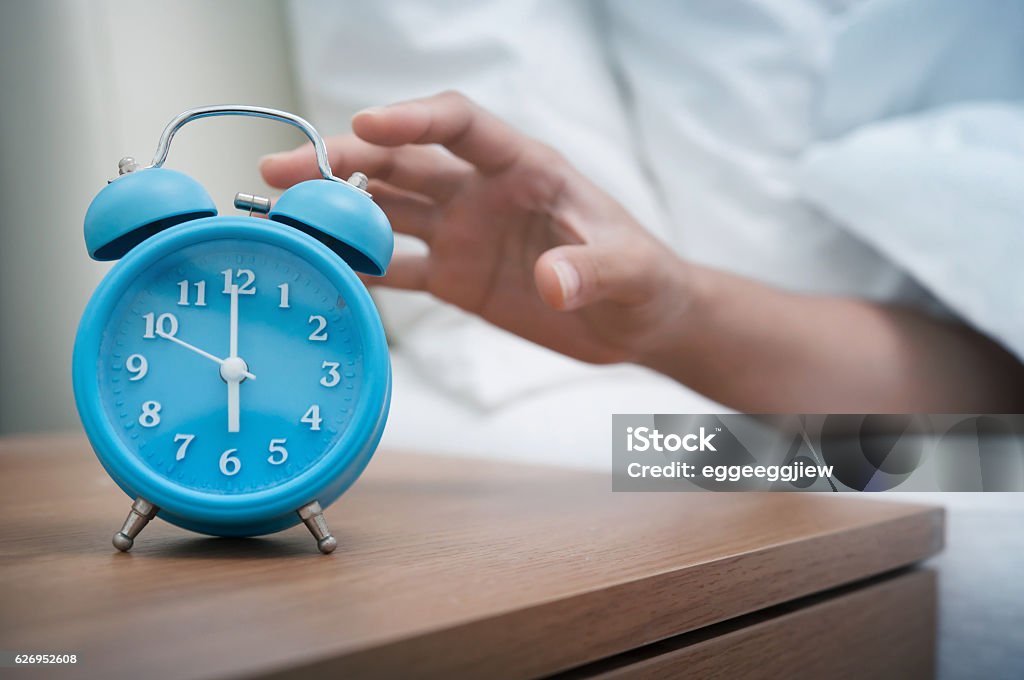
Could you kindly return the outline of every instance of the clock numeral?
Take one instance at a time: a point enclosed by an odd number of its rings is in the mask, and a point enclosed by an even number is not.
[[[334,387],[340,383],[341,377],[338,371],[340,364],[339,362],[327,361],[326,360],[322,362],[322,368],[327,370],[328,374],[320,378],[320,384],[325,387]]]
[[[195,434],[176,434],[174,438],[174,443],[182,442],[177,451],[175,458],[175,460],[179,461],[184,459],[186,455],[187,449],[190,444],[195,438]]]
[[[155,339],[157,335],[171,337],[175,336],[178,331],[178,321],[175,315],[170,313],[165,313],[157,316],[152,312],[143,315],[146,326],[144,336],[145,339]]]
[[[319,431],[322,420],[320,413],[320,409],[319,405],[315,404],[309,407],[305,414],[300,420],[300,422],[304,422],[310,424],[311,431]]]
[[[284,448],[284,444],[286,444],[287,440],[282,438],[283,439],[270,439],[269,449],[268,449],[271,455],[267,457],[268,462],[274,465],[279,465],[284,463],[288,457],[288,451]],[[279,456],[275,456],[275,454],[279,454]]]
[[[249,269],[239,269],[235,270],[227,269],[221,272],[224,276],[224,294],[230,294],[232,286],[235,285],[234,278],[236,277],[240,280],[244,279],[244,283],[238,284],[238,294],[251,295],[256,294],[256,289],[254,285],[256,276],[253,271]]]
[[[240,459],[236,456],[230,455],[237,452],[237,449],[232,448],[223,452],[219,461],[219,466],[221,473],[227,476],[232,476],[238,473],[241,469],[242,465]]]
[[[159,402],[150,400],[143,403],[141,407],[141,413],[138,419],[139,424],[143,427],[150,428],[157,426],[161,419],[159,413],[163,407]]]
[[[190,306],[189,295],[190,282],[186,279],[177,283],[180,291],[179,300],[177,304],[180,306]],[[196,290],[196,297],[195,306],[206,306],[206,281],[198,281],[193,284]]]
[[[308,339],[312,341],[328,341],[328,335],[326,331],[327,321],[325,317],[318,315],[311,315],[308,320],[308,324],[316,324],[317,328],[309,335]]]
[[[132,377],[129,378],[129,381],[137,381],[142,379],[148,374],[148,362],[144,356],[140,354],[132,354],[125,360],[125,367],[128,372],[132,373]]]
[[[286,309],[290,308],[289,299],[289,283],[283,283],[278,286],[280,293],[280,299],[279,308]]]

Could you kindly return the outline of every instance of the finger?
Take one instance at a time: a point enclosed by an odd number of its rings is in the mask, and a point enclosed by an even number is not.
[[[394,256],[385,275],[380,277],[360,276],[365,284],[371,286],[379,286],[397,289],[422,291],[427,289],[428,260],[426,255],[400,254]]]
[[[361,138],[373,144],[392,147],[408,144],[441,144],[486,174],[496,174],[512,166],[525,148],[532,141],[458,92],[445,92],[431,97],[404,102],[381,108],[373,108],[357,113],[352,120],[353,131]]]
[[[306,180],[321,178],[317,163],[313,146],[308,143],[291,150],[269,154],[259,159],[259,170],[265,182],[272,187],[285,188]],[[333,173],[338,171],[332,167]]]
[[[368,189],[372,194],[375,201],[387,216],[394,231],[413,236],[427,242],[432,238],[437,215],[437,204],[419,195],[402,191],[384,183],[375,180],[370,182]]]
[[[542,299],[553,309],[565,311],[574,310],[602,300],[613,300],[621,302],[635,302],[642,292],[640,282],[644,274],[631,265],[632,260],[624,255],[621,249],[584,244],[563,246],[545,252],[537,261],[534,269],[535,283]]]
[[[469,164],[436,148],[414,147],[389,148],[373,145],[351,135],[329,138],[327,143],[329,159],[334,173],[344,178],[357,170],[372,178],[380,179],[401,188],[428,196],[442,202],[448,200],[472,171]],[[290,186],[298,182],[321,177],[312,145],[306,144],[294,150],[266,156],[260,160],[260,170],[269,185],[281,188]]]

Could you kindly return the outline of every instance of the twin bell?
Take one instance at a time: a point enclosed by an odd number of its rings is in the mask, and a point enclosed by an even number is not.
[[[353,270],[377,277],[384,274],[393,255],[394,237],[387,217],[365,190],[366,177],[358,172],[347,181],[332,176],[323,142],[308,123],[291,114],[255,107],[210,107],[186,112],[171,122],[165,130],[152,166],[141,168],[129,157],[119,163],[120,176],[113,180],[94,198],[87,211],[84,226],[86,244],[90,257],[99,260],[116,260],[150,237],[181,223],[217,215],[217,208],[207,192],[196,180],[181,172],[162,167],[174,132],[189,120],[214,115],[246,115],[283,120],[303,129],[314,143],[322,178],[305,181],[288,189],[271,205],[268,199],[240,194],[235,197],[235,206],[254,212],[265,213],[270,220],[301,231],[319,240],[343,259]]]

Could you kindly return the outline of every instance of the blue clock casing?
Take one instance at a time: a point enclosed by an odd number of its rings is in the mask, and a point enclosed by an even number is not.
[[[81,319],[72,362],[76,403],[88,437],[105,470],[135,502],[113,544],[124,551],[154,515],[187,529],[220,536],[247,536],[271,533],[305,521],[324,553],[336,547],[321,511],[359,478],[382,436],[390,402],[391,376],[386,338],[377,309],[356,272],[383,275],[392,254],[393,236],[386,217],[364,190],[364,176],[345,182],[332,176],[321,139],[307,122],[290,114],[256,107],[229,106],[198,109],[181,114],[165,129],[153,165],[144,169],[122,160],[122,176],[112,181],[93,202],[86,218],[86,243],[94,259],[121,259],[98,286]],[[202,187],[186,175],[161,167],[174,132],[190,120],[215,115],[248,115],[280,120],[301,128],[314,143],[323,177],[286,190],[265,219],[248,216],[220,217]]]

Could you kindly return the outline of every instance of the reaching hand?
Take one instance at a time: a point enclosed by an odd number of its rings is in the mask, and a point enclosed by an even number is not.
[[[397,231],[420,238],[430,246],[428,255],[397,255],[385,277],[365,280],[371,284],[426,291],[528,339],[583,360],[599,363],[636,360],[656,341],[665,321],[679,317],[689,302],[688,267],[640,226],[617,202],[586,179],[554,150],[520,133],[455,92],[361,112],[353,118],[354,134],[327,140],[334,174],[345,175],[358,169],[372,178],[370,189]],[[319,176],[311,147],[266,157],[260,168],[267,182],[279,188]]]
[[[332,167],[342,177],[358,169],[375,178],[369,188],[398,231],[423,239],[430,254],[397,256],[385,278],[366,282],[430,292],[519,335],[566,354],[592,362],[632,361],[651,367],[735,409],[764,412],[848,412],[1007,411],[1021,406],[1024,369],[1018,360],[978,333],[910,311],[848,298],[796,294],[681,260],[644,230],[621,206],[581,175],[553,150],[515,131],[459,94],[448,93],[362,112],[353,118],[354,134],[328,141]],[[319,176],[311,147],[265,158],[261,168],[267,182],[279,188]]]

